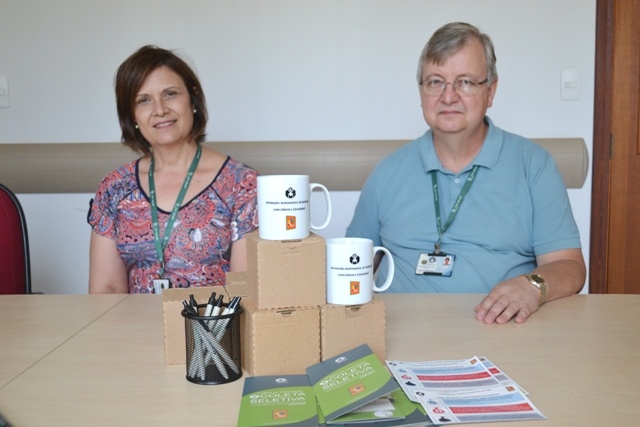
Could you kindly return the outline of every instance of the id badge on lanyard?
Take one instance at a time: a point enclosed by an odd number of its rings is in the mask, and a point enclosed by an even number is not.
[[[446,253],[441,251],[440,247],[442,236],[452,223],[459,209],[475,178],[479,168],[478,165],[474,165],[469,176],[464,184],[444,225],[441,225],[440,206],[439,202],[438,187],[436,171],[431,171],[432,184],[436,222],[438,233],[438,240],[434,246],[434,251],[429,253],[421,253],[418,260],[416,268],[416,274],[421,275],[434,275],[448,277],[452,275],[455,258],[455,254]]]
[[[438,253],[433,252],[431,253],[421,253],[418,262],[416,269],[416,274],[423,275],[435,275],[449,277],[452,273],[455,259],[455,255],[451,254],[447,254],[442,252]]]

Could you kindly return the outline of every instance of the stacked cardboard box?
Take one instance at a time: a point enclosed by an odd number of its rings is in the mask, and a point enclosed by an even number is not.
[[[249,296],[259,310],[302,307],[318,307],[326,302],[326,291],[325,242],[323,238],[312,233],[308,238],[300,240],[278,241],[260,239],[257,230],[246,236],[247,246],[247,272]]]
[[[320,308],[321,316],[321,361],[366,343],[373,351],[383,362],[385,359],[385,306],[382,300],[374,296],[372,302],[357,306],[325,305]]]

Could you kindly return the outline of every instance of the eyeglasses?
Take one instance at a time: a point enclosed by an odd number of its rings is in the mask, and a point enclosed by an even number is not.
[[[462,96],[472,96],[478,93],[480,86],[488,82],[488,79],[478,82],[468,78],[461,78],[457,79],[453,82],[447,82],[438,78],[434,78],[420,82],[424,94],[428,96],[441,96],[446,89],[447,85],[451,84],[455,91]]]

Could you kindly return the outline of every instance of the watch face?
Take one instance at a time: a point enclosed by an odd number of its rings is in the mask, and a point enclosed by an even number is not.
[[[532,280],[539,284],[544,284],[545,282],[544,278],[538,274],[531,274],[531,276],[530,276]]]

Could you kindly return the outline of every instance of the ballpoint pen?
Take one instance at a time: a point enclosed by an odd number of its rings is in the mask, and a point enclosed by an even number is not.
[[[205,316],[210,316],[213,310],[215,303],[215,299],[216,293],[214,292],[213,291],[208,301],[205,311]]]
[[[222,339],[229,323],[230,319],[227,318],[217,322],[212,332],[215,338],[218,342]],[[229,315],[235,312],[240,302],[241,298],[239,297],[233,297],[227,308],[223,313],[223,315]]]
[[[220,312],[223,302],[224,295],[220,294],[218,298],[212,311],[211,316],[217,316],[221,313]],[[208,323],[209,328],[213,328],[216,322],[216,320],[210,320],[206,323]]]
[[[189,302],[191,306],[192,306],[196,313],[197,315],[198,313],[198,308],[197,303],[193,294],[190,294],[189,297]]]
[[[188,371],[188,375],[193,378],[200,377],[204,380],[204,367],[203,352],[201,343],[201,339],[196,328],[196,323],[192,323],[194,345],[194,349],[189,362]],[[189,302],[185,301],[182,302],[185,312],[191,315],[197,315],[197,312]]]
[[[233,297],[229,302],[220,315],[221,316],[225,316],[228,314],[232,314],[235,309],[239,297]],[[216,328],[217,330],[220,326],[220,322],[216,322]]]
[[[222,294],[220,294],[216,302],[212,315],[215,316],[219,315],[223,303],[224,295]]]
[[[197,324],[193,322],[192,326],[194,342],[194,349],[191,358],[189,366],[189,376],[193,378],[200,377],[203,381],[205,378],[205,363],[202,346],[201,339],[197,330]]]
[[[186,300],[182,302],[184,308],[189,314],[193,315],[197,315],[197,308],[195,308]]]

